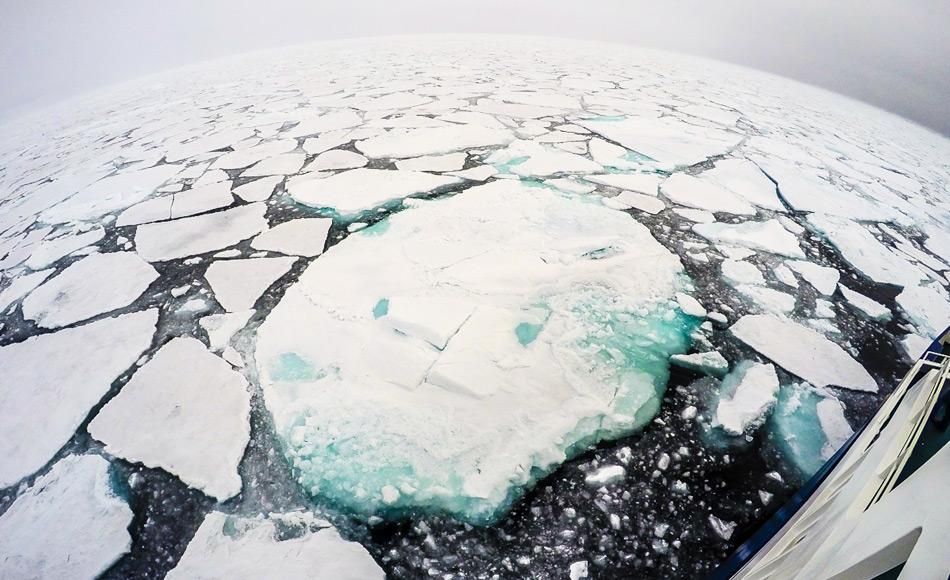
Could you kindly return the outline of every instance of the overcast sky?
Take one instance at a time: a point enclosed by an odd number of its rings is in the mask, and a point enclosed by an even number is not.
[[[517,33],[580,38],[650,46],[706,56],[762,69],[843,93],[890,110],[950,136],[950,0],[653,0],[367,0],[332,2],[321,0],[163,0],[159,3],[124,0],[0,0],[0,116],[8,116],[112,83],[193,62],[244,51],[320,40],[389,34],[467,32]]]

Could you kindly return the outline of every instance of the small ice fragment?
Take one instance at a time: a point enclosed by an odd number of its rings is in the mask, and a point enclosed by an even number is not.
[[[571,564],[569,568],[569,574],[570,580],[579,580],[588,577],[588,561],[584,560],[585,561],[578,561]]]
[[[691,316],[700,317],[705,317],[707,313],[706,309],[693,297],[681,292],[675,294],[676,301],[683,313]]]
[[[665,471],[669,467],[671,459],[667,453],[661,453],[658,458],[656,464],[659,469]]]
[[[670,356],[670,362],[675,365],[681,367],[691,370],[715,376],[723,376],[728,370],[728,361],[717,351],[688,354],[678,354]]]
[[[611,484],[625,479],[626,471],[622,466],[616,465],[609,465],[600,468],[589,474],[585,478],[585,483],[592,487],[598,487]]]
[[[728,541],[731,537],[735,529],[737,524],[734,522],[722,520],[714,515],[710,514],[708,518],[708,521],[714,532],[722,539]]]
[[[773,497],[773,494],[759,489],[758,494],[762,505],[768,505]]]

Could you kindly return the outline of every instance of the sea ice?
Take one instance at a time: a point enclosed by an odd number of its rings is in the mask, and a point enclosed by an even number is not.
[[[851,435],[851,429],[843,414],[843,405],[829,393],[817,390],[806,384],[793,384],[781,388],[776,406],[769,424],[770,436],[787,461],[797,469],[803,478],[807,479],[818,470]]]
[[[721,427],[726,433],[736,436],[753,431],[763,424],[775,403],[779,388],[779,381],[773,365],[757,363],[750,361],[744,361],[737,364],[735,369],[723,379],[720,389],[720,396],[712,423],[712,427]]]
[[[40,270],[53,264],[61,258],[99,241],[106,235],[102,227],[96,226],[82,233],[68,234],[58,238],[40,243],[38,247],[32,250],[29,258],[24,262],[25,266],[33,270]]]
[[[262,233],[252,240],[251,247],[258,250],[264,250],[305,257],[314,257],[323,253],[329,230],[333,222],[330,218],[301,218],[279,224]]]
[[[363,167],[368,164],[368,159],[361,154],[346,150],[332,149],[320,154],[310,163],[305,168],[306,171],[326,171],[346,169],[353,169]]]
[[[286,257],[276,258],[255,258],[213,261],[205,273],[205,277],[211,286],[215,299],[229,312],[243,311],[253,308],[254,304],[264,291],[279,278],[288,272],[297,258]]]
[[[0,366],[3,370],[3,379],[0,383],[0,412],[4,418],[0,423],[0,489],[7,487],[39,469],[66,443],[86,417],[90,409],[108,392],[113,381],[134,363],[151,342],[158,317],[156,309],[100,320],[92,323],[29,338],[22,342],[0,347]],[[42,429],[36,430],[37,410],[42,410]]]
[[[475,125],[454,125],[443,127],[413,129],[403,132],[393,132],[356,142],[356,148],[363,154],[372,158],[397,158],[402,159],[462,150],[472,148],[508,144],[516,138],[509,130],[491,128]]]
[[[469,189],[463,194],[428,202],[389,217],[382,233],[350,236],[314,261],[269,315],[258,331],[256,358],[266,402],[287,455],[304,489],[369,516],[419,507],[448,511],[470,521],[489,521],[500,515],[521,491],[577,451],[573,445],[628,434],[650,420],[657,409],[671,354],[683,351],[697,319],[683,315],[671,302],[683,273],[679,260],[654,240],[646,228],[627,215],[546,189],[505,180]]]
[[[460,179],[454,177],[437,175],[413,171],[368,169],[362,168],[347,171],[323,178],[288,184],[288,192],[297,202],[313,207],[334,209],[342,216],[354,216],[364,211],[414,194],[425,193],[459,183]]]
[[[622,466],[614,465],[606,465],[588,474],[585,478],[585,483],[592,487],[599,487],[615,483],[624,479],[626,475],[626,471]]]
[[[241,492],[241,480],[237,468],[249,439],[250,398],[247,381],[220,358],[210,353],[201,342],[194,338],[178,337],[168,342],[136,372],[115,398],[109,401],[87,427],[90,435],[105,444],[105,449],[109,454],[152,467],[159,467],[177,476],[184,482],[222,501]]]
[[[714,212],[722,212],[739,215],[754,215],[756,212],[755,208],[743,199],[724,188],[712,182],[702,180],[696,177],[682,173],[676,173],[664,181],[660,186],[660,193],[675,203],[692,208]]]
[[[636,173],[611,173],[609,174],[599,174],[585,175],[584,179],[589,182],[656,197],[658,193],[659,187],[662,179],[658,174]]]
[[[745,315],[729,329],[732,334],[788,371],[817,386],[836,386],[852,390],[877,392],[877,384],[864,368],[839,346],[813,330],[792,321],[769,315]]]
[[[714,167],[700,174],[700,179],[707,180],[717,184],[757,206],[767,209],[782,212],[788,211],[776,195],[776,185],[753,163],[744,159],[726,159],[716,162]]]
[[[90,255],[72,264],[59,274],[32,291],[22,302],[23,317],[36,321],[38,325],[48,328],[60,327],[126,306],[138,298],[159,275],[155,269],[131,251]]]
[[[840,273],[837,269],[823,266],[811,262],[800,260],[787,260],[785,263],[789,268],[797,272],[821,294],[827,296],[833,295],[837,286],[840,277]]]
[[[825,236],[832,245],[836,247],[846,261],[863,274],[875,282],[895,284],[900,286],[913,285],[926,278],[925,274],[908,261],[882,244],[861,224],[851,220],[821,215],[814,214],[807,216],[808,223]]]
[[[634,208],[650,214],[656,214],[664,210],[666,206],[659,198],[623,190],[619,195],[609,198],[604,198],[604,204],[619,209],[629,209]]]
[[[135,236],[136,251],[149,262],[172,260],[220,249],[254,236],[267,228],[267,220],[263,217],[267,207],[262,203],[252,203],[219,212],[179,219],[171,221],[146,224],[138,227]]]
[[[872,320],[885,321],[892,319],[892,314],[889,309],[885,306],[857,292],[852,290],[839,283],[838,287],[846,300],[860,312]]]
[[[199,319],[200,326],[208,333],[209,345],[212,351],[220,351],[226,348],[232,337],[236,332],[245,326],[255,311],[253,310],[246,310],[246,311],[230,313],[209,315]]]
[[[798,243],[797,238],[782,226],[777,220],[772,219],[762,222],[746,222],[738,224],[714,223],[701,223],[693,225],[693,231],[712,242],[734,245],[794,258],[804,258],[805,256]]]
[[[458,152],[441,155],[429,156],[397,160],[395,164],[398,170],[425,171],[435,172],[456,171],[461,170],[465,163],[467,155],[463,152]]]
[[[300,171],[304,164],[306,159],[306,155],[301,153],[285,153],[287,154],[278,155],[264,159],[240,173],[242,177],[258,177],[295,174]]]
[[[13,280],[0,294],[0,312],[3,312],[11,304],[26,295],[46,280],[55,270],[51,268],[27,274],[23,274]]]
[[[670,357],[671,363],[678,366],[692,370],[715,376],[722,376],[728,371],[729,365],[727,360],[717,351],[688,354],[676,354]]]
[[[503,149],[496,150],[485,161],[492,164],[501,171],[515,174],[523,177],[538,176],[546,176],[567,173],[588,173],[603,170],[600,165],[582,156],[555,149],[532,141],[516,140]]]
[[[234,188],[233,193],[245,201],[250,202],[265,201],[272,195],[275,188],[282,180],[283,176],[272,176],[255,180]]]
[[[194,215],[230,205],[235,200],[230,192],[231,181],[223,181],[177,193],[149,199],[127,209],[118,216],[116,223],[119,227],[172,219]]]
[[[920,334],[926,337],[937,338],[939,334],[950,325],[950,297],[939,282],[927,286],[908,286],[896,297],[896,303],[906,315],[908,319],[918,328]]]
[[[721,265],[721,272],[724,279],[734,286],[744,284],[765,285],[765,280],[761,272],[755,264],[746,261],[724,260]]]
[[[97,578],[131,548],[132,541],[127,529],[134,517],[126,502],[116,496],[110,485],[109,462],[97,455],[69,455],[58,462],[12,503],[0,518],[0,577],[12,579],[38,579],[42,578],[85,579]]]
[[[165,577],[169,580],[201,580],[217,578],[227,578],[233,580],[255,580],[262,578],[333,580],[381,580],[386,576],[365,549],[357,543],[345,541],[329,523],[302,512],[293,512],[253,517],[241,517],[213,511],[204,520],[176,566]],[[281,532],[288,529],[295,531],[291,537],[281,538]]]

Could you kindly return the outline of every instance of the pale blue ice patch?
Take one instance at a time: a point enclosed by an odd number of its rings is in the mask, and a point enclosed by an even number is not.
[[[378,319],[382,317],[387,315],[389,310],[389,302],[388,298],[382,298],[375,304],[373,310],[372,310],[374,318]]]
[[[795,384],[781,387],[775,409],[767,425],[770,432],[770,438],[787,463],[791,465],[803,479],[809,479],[825,462],[821,452],[828,441],[818,418],[817,405],[823,397],[812,388]]]
[[[295,352],[284,352],[271,362],[269,370],[270,375],[275,381],[284,382],[306,382],[318,380],[326,376],[326,372],[319,368],[310,361]]]

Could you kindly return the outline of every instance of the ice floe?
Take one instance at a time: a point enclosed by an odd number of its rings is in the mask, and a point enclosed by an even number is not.
[[[681,173],[677,173],[664,181],[660,186],[660,193],[673,202],[683,206],[714,212],[721,212],[739,215],[753,215],[757,212],[754,207],[743,199],[724,188],[712,182],[702,180],[696,177]]]
[[[722,428],[728,435],[738,435],[755,430],[764,423],[770,410],[774,406],[779,389],[779,381],[773,365],[744,361],[739,363],[733,371],[723,379],[720,389],[720,396],[712,422],[712,426]]]
[[[834,293],[840,278],[840,272],[836,269],[819,265],[811,262],[798,260],[788,260],[785,264],[792,270],[798,273],[808,282],[821,294],[826,296],[830,296]]]
[[[837,285],[846,300],[860,312],[873,320],[885,321],[892,319],[892,313],[887,307],[857,292],[852,290],[841,284]]]
[[[230,192],[231,188],[231,181],[223,181],[177,193],[149,199],[127,209],[118,216],[116,225],[120,227],[189,216],[209,211],[230,205],[234,200]]]
[[[289,271],[296,259],[291,257],[255,258],[214,261],[206,270],[205,277],[210,284],[216,300],[230,313],[250,309],[265,290],[279,278]]]
[[[289,184],[288,192],[296,201],[312,207],[331,208],[343,216],[354,216],[362,212],[411,195],[429,192],[459,183],[459,178],[413,171],[368,169],[363,168],[346,171],[324,178]]]
[[[795,384],[782,387],[770,423],[772,439],[785,458],[793,465],[805,480],[824,464],[852,434],[851,428],[844,416],[842,403],[825,391],[820,391],[806,384]]]
[[[151,342],[158,317],[156,309],[101,320],[89,324],[29,338],[22,342],[0,347],[0,366],[3,370],[3,379],[0,383],[0,412],[5,418],[0,424],[0,488],[6,487],[41,468],[69,439],[86,417],[92,407],[108,392],[113,381],[134,363]],[[42,410],[43,429],[35,430],[37,410]]]
[[[48,578],[90,579],[98,577],[131,548],[132,540],[127,529],[134,516],[126,503],[112,490],[108,461],[97,455],[69,455],[58,462],[12,503],[0,518],[0,577],[13,579]]]
[[[403,132],[390,133],[356,142],[356,148],[363,154],[372,158],[397,158],[402,159],[449,152],[478,147],[508,144],[516,138],[511,132],[506,130],[467,124],[443,127],[414,129]]]
[[[728,361],[717,351],[688,354],[676,354],[670,357],[671,363],[681,367],[715,376],[723,376],[728,371],[729,365]]]
[[[367,234],[348,238],[318,259],[289,290],[259,330],[256,357],[268,407],[303,487],[365,513],[422,505],[435,506],[475,521],[494,518],[516,492],[536,478],[524,465],[547,471],[566,457],[573,441],[628,432],[645,423],[655,411],[669,355],[684,347],[688,323],[662,313],[677,290],[680,262],[654,241],[645,228],[626,215],[538,188],[502,180],[389,217],[381,246]],[[325,437],[332,432],[348,443],[328,456]],[[399,498],[385,502],[383,487],[398,489]],[[351,340],[365,345],[364,349],[341,348]],[[633,266],[641,274],[635,278],[622,273]]]
[[[159,275],[155,269],[132,252],[115,252],[90,255],[72,264],[59,274],[32,291],[22,302],[23,317],[36,321],[38,325],[48,328],[60,327],[126,306],[138,298]]]
[[[790,320],[768,315],[745,315],[729,328],[732,334],[788,371],[817,386],[836,386],[852,390],[876,392],[878,387],[874,380],[863,367],[838,345],[830,341],[817,332]]]
[[[138,226],[135,236],[135,244],[137,253],[150,262],[163,261],[186,257],[204,253],[222,248],[252,237],[268,228],[267,222],[264,217],[266,206],[261,203],[254,203],[218,212],[164,222],[152,223]]]
[[[289,255],[312,257],[320,255],[325,247],[328,233],[333,223],[332,219],[326,218],[301,218],[279,224],[255,237],[250,244],[253,249],[277,252]]]
[[[20,275],[12,280],[10,284],[0,292],[0,312],[3,312],[11,304],[26,295],[42,283],[55,271],[52,268],[27,274]]]
[[[293,512],[254,517],[243,517],[212,511],[204,520],[176,566],[166,577],[170,580],[212,579],[225,577],[236,580],[275,577],[287,579],[350,580],[384,579],[385,575],[365,549],[357,543],[344,540],[329,523],[302,512]],[[293,534],[285,537],[289,529]]]
[[[109,454],[152,467],[159,467],[177,476],[187,484],[221,500],[234,496],[242,490],[237,468],[249,438],[250,398],[247,381],[220,358],[210,353],[200,341],[192,338],[175,338],[166,344],[134,374],[118,395],[109,401],[87,427],[91,436],[105,444],[105,449]]]
[[[772,219],[762,222],[745,222],[737,224],[717,223],[698,223],[693,226],[693,231],[712,242],[734,245],[794,258],[804,258],[805,254],[800,248],[797,238],[782,226],[777,220]]]

